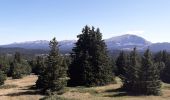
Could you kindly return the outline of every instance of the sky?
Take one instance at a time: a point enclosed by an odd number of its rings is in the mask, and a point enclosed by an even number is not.
[[[133,34],[144,37],[146,39],[152,42],[170,42],[170,0],[0,0],[0,44],[7,44],[15,42],[19,42],[39,40],[49,40],[56,36],[58,41],[63,40],[69,40],[76,39],[77,35],[81,33],[82,29],[85,25],[93,26],[100,29],[103,34],[104,39],[125,34]]]

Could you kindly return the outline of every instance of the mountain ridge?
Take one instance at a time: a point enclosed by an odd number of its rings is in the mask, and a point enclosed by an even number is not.
[[[160,43],[153,43],[149,41],[142,37],[136,35],[126,34],[125,35],[117,36],[109,38],[104,40],[106,44],[109,51],[112,50],[131,50],[135,47],[140,50],[144,50],[148,48],[149,47],[152,51],[156,51],[165,50],[163,49],[170,51],[170,43],[166,42]],[[7,48],[15,47],[27,49],[49,49],[48,45],[49,43],[49,41],[45,40],[38,40],[34,41],[30,41],[15,43],[17,42],[5,45],[0,45],[0,47]],[[57,42],[59,42],[59,46],[60,50],[66,50],[71,51],[74,46],[75,46],[76,40],[64,40],[60,41]]]

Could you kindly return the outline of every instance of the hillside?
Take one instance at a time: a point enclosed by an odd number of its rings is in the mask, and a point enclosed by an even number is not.
[[[161,96],[128,96],[125,92],[121,92],[119,89],[121,85],[121,83],[119,79],[117,77],[117,84],[111,84],[106,86],[98,87],[87,88],[85,87],[78,87],[70,88],[72,87],[67,87],[67,92],[61,95],[55,96],[48,98],[48,100],[53,100],[49,98],[56,98],[56,97],[65,98],[64,100],[169,100],[170,98],[170,84],[163,84],[162,89],[163,87],[163,95]],[[31,76],[27,76],[22,79],[11,80],[13,79],[8,78],[8,80],[6,80],[5,85],[0,87],[0,100],[39,100],[39,99],[44,97],[44,96],[39,94],[39,92],[32,89],[31,88],[35,83],[37,79],[37,76],[33,75],[29,75]],[[60,99],[56,99],[58,100],[60,100]]]

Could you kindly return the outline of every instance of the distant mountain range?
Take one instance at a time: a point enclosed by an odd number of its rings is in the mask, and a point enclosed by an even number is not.
[[[106,44],[109,51],[114,50],[131,50],[135,47],[137,47],[138,50],[142,50],[142,51],[148,48],[149,48],[153,51],[156,52],[161,50],[165,50],[170,51],[170,43],[153,43],[143,38],[136,35],[125,34],[127,35],[118,36],[107,39],[105,39]],[[1,45],[0,47],[5,48],[16,48],[33,49],[40,49],[47,50],[50,48],[48,47],[49,41],[45,40],[39,40],[37,41],[33,41],[18,43],[14,43],[6,45]],[[59,47],[61,51],[71,51],[74,46],[76,42],[76,40],[67,40],[63,41],[59,41]]]

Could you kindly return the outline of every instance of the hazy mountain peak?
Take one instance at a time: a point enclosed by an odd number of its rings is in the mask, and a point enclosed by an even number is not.
[[[124,35],[118,36],[110,38],[106,40],[106,43],[111,42],[117,44],[121,45],[119,46],[126,45],[134,45],[138,46],[149,45],[152,43],[148,41],[143,38],[136,35],[126,34]]]
[[[131,50],[135,47],[140,50],[144,50],[149,47],[152,51],[156,51],[166,49],[166,50],[170,50],[170,43],[154,43],[154,44],[139,36],[130,34],[126,34],[124,35],[118,36],[107,39],[105,39],[105,40],[108,50]],[[49,49],[49,45],[48,47],[49,41],[45,40],[38,40],[36,41],[29,41],[18,43],[14,43],[7,45],[0,46],[1,47],[9,48],[10,46],[10,48],[14,47],[28,49]],[[76,40],[64,40],[62,41],[58,41],[60,46],[59,47],[61,51],[71,51],[72,49],[75,45]]]
[[[45,40],[38,40],[34,41],[30,41],[20,42],[15,42],[7,45],[11,45],[24,44],[35,44],[33,43],[38,44],[42,44],[49,43],[49,41]]]

